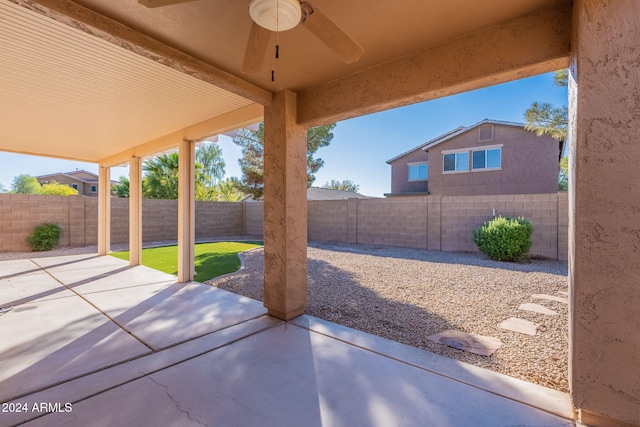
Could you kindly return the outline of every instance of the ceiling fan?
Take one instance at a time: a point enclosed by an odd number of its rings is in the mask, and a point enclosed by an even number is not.
[[[357,61],[365,50],[334,22],[308,1],[292,0],[250,0],[249,5],[249,13],[253,21],[246,46],[242,71],[246,73],[255,73],[261,70],[268,49],[271,43],[272,35],[278,32],[286,31],[300,25],[307,29],[324,44],[340,57],[346,63],[351,63]],[[140,4],[149,7],[157,7],[181,3],[194,0],[139,0]]]

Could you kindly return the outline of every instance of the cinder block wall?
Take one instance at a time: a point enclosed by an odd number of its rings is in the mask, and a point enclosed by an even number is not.
[[[196,210],[195,214],[196,220],[196,225],[195,230],[196,234],[196,238],[206,238],[218,236],[233,236],[244,235],[244,210],[243,203],[226,202],[196,202]]]
[[[554,259],[558,259],[558,194],[544,194],[542,195],[516,195],[470,196],[459,197],[451,196],[442,196],[442,224],[441,239],[443,251],[478,251],[472,239],[472,231],[477,228],[484,222],[493,218],[494,214],[498,216],[524,217],[530,220],[534,227],[532,242],[531,254]]]
[[[447,251],[477,251],[472,239],[472,231],[494,215],[511,216],[523,216],[531,220],[534,226],[531,254],[566,261],[568,252],[568,198],[566,193],[535,195],[453,196],[396,197],[387,199],[357,199],[308,202],[308,240],[385,245]],[[0,252],[29,251],[26,239],[36,225],[47,222],[57,222],[63,229],[60,246],[97,245],[97,198],[80,196],[67,197],[0,194]],[[196,238],[240,235],[263,236],[263,202],[236,203],[214,202],[196,202]],[[177,239],[177,200],[143,200],[143,217],[143,241],[148,242]],[[128,242],[128,199],[112,198],[111,203],[111,242],[115,244]]]
[[[0,251],[4,252],[15,251],[29,251],[30,249],[26,239],[36,226],[46,223],[56,223],[61,227],[62,233],[60,242],[61,246],[70,246],[71,242],[78,242],[77,234],[72,236],[70,225],[70,214],[72,210],[78,211],[81,197],[48,196],[13,194],[0,194]],[[74,214],[74,219],[78,218]]]
[[[566,260],[568,252],[568,205],[566,194],[473,196],[447,196],[397,197],[385,199],[356,199],[332,201],[308,201],[308,240],[368,244],[377,244],[435,250],[476,252],[477,248],[472,240],[472,231],[494,216],[522,216],[530,220],[534,226],[531,254],[547,258]],[[251,234],[262,234],[261,203],[250,203],[252,212],[245,215],[245,230],[251,230]]]
[[[264,211],[263,202],[245,202],[244,227],[244,234],[251,236],[263,236],[264,232]]]
[[[48,222],[56,223],[63,229],[59,247],[76,247],[97,244],[98,210],[98,199],[94,197],[76,196],[67,197],[57,196],[23,195],[0,194],[0,252],[29,251],[30,249],[26,239],[36,226]],[[244,203],[204,202],[196,202],[196,238],[224,236],[244,235]],[[143,199],[142,206],[143,219],[142,230],[143,241],[148,242],[177,239],[177,201]],[[127,243],[129,238],[129,199],[111,198],[111,244]],[[261,221],[261,203],[258,209],[252,209],[252,216]],[[263,231],[255,229],[254,234],[261,235]]]
[[[153,242],[171,240],[177,240],[178,234],[178,204],[177,200],[167,200],[143,199],[142,204],[142,238],[143,242]]]
[[[568,234],[569,213],[568,192],[558,193],[558,259],[568,261],[568,251],[569,249],[568,244],[569,232]]]
[[[308,239],[312,241],[329,241],[348,242],[348,213],[349,207],[345,200],[337,200],[335,201],[308,201]]]
[[[368,244],[378,244],[427,249],[427,197],[396,197],[387,199],[357,199],[357,243]]]

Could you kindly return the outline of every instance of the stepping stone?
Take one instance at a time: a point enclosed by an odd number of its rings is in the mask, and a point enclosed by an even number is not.
[[[567,304],[569,303],[568,298],[564,298],[545,294],[535,294],[531,297],[538,299],[545,299],[553,301],[561,302],[562,303]]]
[[[544,306],[539,304],[531,303],[524,303],[526,304],[522,304],[517,308],[520,310],[529,311],[547,315],[555,316],[559,316],[559,313]]]
[[[537,325],[534,323],[527,320],[512,317],[502,322],[498,325],[499,328],[508,330],[533,336],[536,335]]]
[[[493,337],[489,337],[476,334],[467,333],[453,330],[446,330],[427,337],[428,340],[472,353],[484,356],[489,356],[502,346],[503,342],[499,339]]]

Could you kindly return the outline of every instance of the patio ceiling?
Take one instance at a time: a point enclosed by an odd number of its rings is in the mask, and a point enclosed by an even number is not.
[[[348,64],[301,26],[279,34],[280,60],[266,59],[261,72],[243,75],[241,68],[251,21],[247,9],[248,1],[195,0],[151,9],[131,0],[0,0],[0,54],[3,60],[0,66],[0,150],[82,160],[112,165],[126,161],[130,155],[147,155],[175,146],[181,139],[198,139],[259,121],[273,94],[286,88],[298,92],[298,122],[308,126],[334,121],[560,68],[568,64],[570,0],[474,0],[438,1],[408,0],[400,3],[377,0],[357,1],[315,0],[314,4],[363,46],[365,52],[358,61]],[[275,70],[275,81],[271,81],[271,69]]]

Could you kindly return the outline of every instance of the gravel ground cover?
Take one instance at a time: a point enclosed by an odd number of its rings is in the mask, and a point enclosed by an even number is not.
[[[529,263],[505,263],[488,260],[482,254],[441,252],[379,246],[311,243],[308,250],[308,306],[305,313],[333,322],[558,390],[568,392],[567,364],[568,360],[568,306],[562,302],[533,299],[532,294],[545,294],[567,297],[567,262],[534,259]],[[234,274],[210,280],[208,284],[259,300],[263,300],[263,249],[243,253],[244,268]],[[505,344],[490,356],[482,356],[428,341],[427,336],[450,329],[499,338]],[[538,324],[537,335],[531,336],[497,328],[498,323],[515,316]],[[520,304],[533,302],[544,305],[561,314],[553,316],[518,310]]]
[[[532,294],[545,294],[566,297],[562,292],[567,292],[567,262],[534,259],[531,263],[502,263],[488,260],[481,254],[442,252],[380,246],[311,243],[308,250],[308,268],[309,274],[307,314],[346,326],[562,391],[568,392],[568,306],[562,302],[533,299]],[[244,268],[235,273],[214,279],[206,283],[258,300],[263,299],[263,249],[256,249],[243,254]],[[499,338],[505,344],[488,358],[432,342],[425,337],[447,329],[451,329]],[[0,260],[91,253],[97,253],[96,246],[36,253],[0,253]],[[497,324],[510,317],[517,317],[538,323],[537,335],[530,336],[497,328]],[[551,316],[518,310],[520,303],[538,303],[558,312],[561,316]],[[112,245],[112,250],[125,250],[128,245]],[[158,242],[152,246],[175,242]],[[223,240],[244,240],[231,237]]]

